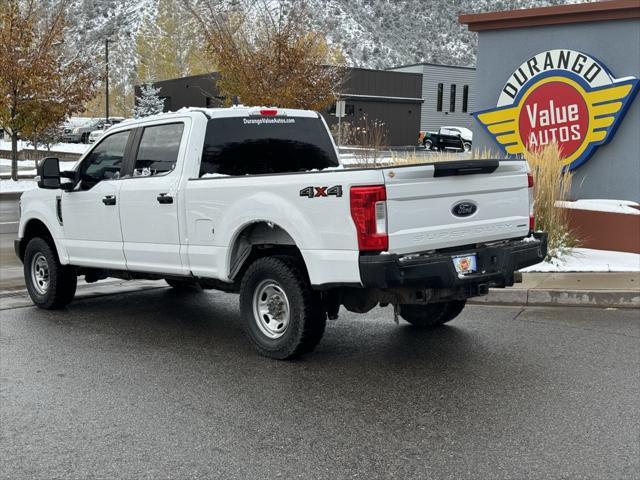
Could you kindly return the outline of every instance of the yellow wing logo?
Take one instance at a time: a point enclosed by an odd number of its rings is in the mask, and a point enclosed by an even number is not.
[[[526,132],[521,132],[521,116],[527,114],[524,107],[529,96],[543,85],[553,82],[561,82],[574,88],[586,105],[587,126],[586,131],[580,133],[581,144],[564,158],[563,163],[572,169],[584,163],[593,153],[598,146],[610,141],[638,90],[638,79],[632,78],[617,81],[611,85],[589,90],[580,83],[566,76],[556,75],[535,82],[528,88],[510,105],[475,113],[474,116],[507,154],[523,154],[530,147]],[[562,142],[554,137],[561,147]]]
[[[494,137],[495,140],[502,146],[506,153],[511,154],[520,154],[525,152],[525,148],[518,131],[518,121],[521,108],[517,107],[502,108],[478,114],[476,117]]]
[[[599,142],[604,143],[611,132],[611,127],[616,125],[621,112],[624,111],[632,98],[631,94],[634,89],[634,84],[630,83],[620,85],[616,85],[586,93],[586,99],[590,112],[591,126],[588,138],[588,142]]]

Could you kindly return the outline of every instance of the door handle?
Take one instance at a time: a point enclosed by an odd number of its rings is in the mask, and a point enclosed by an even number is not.
[[[172,204],[173,202],[173,197],[170,195],[166,193],[162,193],[157,196],[157,201],[161,204]]]
[[[108,195],[102,198],[102,202],[104,205],[111,206],[116,205],[116,197],[112,195]]]

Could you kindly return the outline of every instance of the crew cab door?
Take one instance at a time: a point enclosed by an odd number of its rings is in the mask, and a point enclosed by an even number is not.
[[[82,161],[78,168],[78,184],[72,192],[63,192],[61,196],[61,216],[64,233],[64,243],[72,265],[114,269],[125,269],[125,261],[118,205],[120,188],[123,182],[119,179],[126,157],[126,153],[132,138],[129,130],[111,134],[103,138]]]
[[[127,269],[131,271],[187,275],[189,271],[188,266],[181,261],[178,209],[180,200],[178,196],[183,160],[186,150],[186,146],[182,139],[188,137],[189,118],[184,120],[149,124],[138,129],[132,152],[132,161],[127,171],[127,178],[123,179],[121,190],[120,214]]]

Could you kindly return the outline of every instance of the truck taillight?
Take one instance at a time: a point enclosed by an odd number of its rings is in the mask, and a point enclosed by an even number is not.
[[[384,185],[377,185],[375,186],[363,186],[351,187],[350,194],[350,201],[351,215],[356,227],[358,238],[359,251],[388,251],[387,217],[386,200],[386,190]]]
[[[534,197],[535,192],[534,188],[535,186],[534,177],[532,173],[528,172],[527,176],[528,180],[528,188],[530,213],[529,218],[529,234],[533,233],[535,230],[535,218],[534,205],[535,195]]]

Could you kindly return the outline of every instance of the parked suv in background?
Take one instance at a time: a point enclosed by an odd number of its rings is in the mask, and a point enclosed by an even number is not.
[[[89,143],[89,136],[91,132],[103,128],[105,124],[110,125],[116,124],[121,122],[125,119],[122,117],[110,117],[108,123],[105,118],[99,119],[88,119],[87,122],[79,125],[71,126],[74,124],[67,125],[65,127],[62,139],[65,143]]]
[[[446,149],[462,150],[466,152],[470,151],[472,147],[472,141],[473,135],[472,131],[465,127],[447,126],[443,126],[436,132],[420,132],[419,143],[428,150],[448,150]]]
[[[94,143],[101,138],[108,129],[114,125],[111,123],[103,123],[100,127],[90,133],[88,139],[88,143],[92,144]],[[115,123],[119,123],[121,122],[117,122]]]

